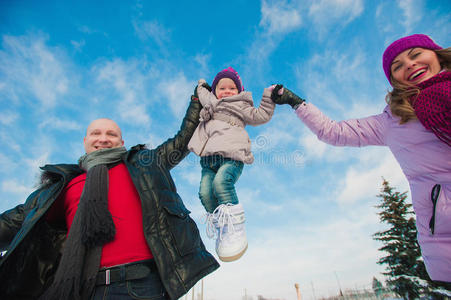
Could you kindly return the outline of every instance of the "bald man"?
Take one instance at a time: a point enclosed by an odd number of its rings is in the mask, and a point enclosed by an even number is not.
[[[83,142],[86,153],[79,159],[78,164],[45,165],[43,171],[40,188],[30,195],[26,202],[0,215],[0,251],[7,251],[0,261],[0,299],[178,299],[190,289],[195,283],[218,267],[218,263],[205,248],[196,225],[177,192],[169,171],[188,154],[187,145],[198,123],[201,106],[193,95],[179,133],[153,150],[139,144],[126,151],[120,127],[112,120],[103,118],[95,120],[88,126]]]

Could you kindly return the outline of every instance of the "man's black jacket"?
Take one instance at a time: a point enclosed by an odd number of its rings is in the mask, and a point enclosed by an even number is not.
[[[189,215],[190,211],[186,208],[177,192],[169,170],[176,165],[188,154],[187,145],[199,121],[200,103],[192,99],[180,130],[175,136],[151,151],[141,144],[133,147],[124,155],[123,159],[141,199],[143,216],[143,227],[146,240],[153,254],[163,283],[171,299],[177,299],[187,292],[199,280],[219,267],[218,263],[205,248],[196,225]],[[7,251],[0,261],[0,299],[35,299],[50,285],[59,262],[61,251],[67,232],[65,226],[58,227],[47,223],[44,216],[68,182],[83,172],[77,165],[60,164],[43,166],[46,180],[39,189],[32,193],[24,203],[0,215],[0,251]]]

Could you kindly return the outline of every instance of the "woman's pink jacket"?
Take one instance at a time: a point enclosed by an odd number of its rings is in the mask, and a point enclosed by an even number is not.
[[[431,132],[425,129],[419,121],[410,121],[400,126],[398,117],[393,116],[388,105],[381,114],[359,119],[354,119],[338,122],[331,120],[313,105],[304,103],[296,109],[296,114],[317,137],[322,141],[335,146],[348,146],[359,147],[372,145],[387,146],[395,157],[409,182],[418,233],[418,239],[426,267],[431,279],[440,281],[451,282],[451,147],[441,141]],[[435,184],[441,184],[441,191],[436,202],[435,215],[435,230],[433,235],[430,230],[429,224],[433,211],[433,204],[431,198],[431,191]]]

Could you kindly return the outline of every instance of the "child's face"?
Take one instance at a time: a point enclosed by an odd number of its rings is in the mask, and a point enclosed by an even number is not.
[[[223,78],[217,83],[215,92],[218,99],[220,99],[238,94],[238,90],[233,80],[229,78]]]
[[[405,85],[416,85],[434,76],[440,72],[441,68],[440,63],[435,52],[429,49],[417,48],[410,48],[400,53],[393,61],[391,65],[391,76],[398,82]]]

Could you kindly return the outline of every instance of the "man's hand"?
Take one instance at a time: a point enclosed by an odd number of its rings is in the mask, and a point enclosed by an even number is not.
[[[205,82],[200,85],[205,88],[210,92],[212,92],[212,88],[211,87],[208,83]]]
[[[283,87],[283,85],[279,84],[277,84],[274,88],[271,94],[271,98],[273,102],[280,105],[281,104],[289,104],[293,109],[297,109],[297,107],[301,104],[305,102],[305,100],[301,98],[288,89]]]

